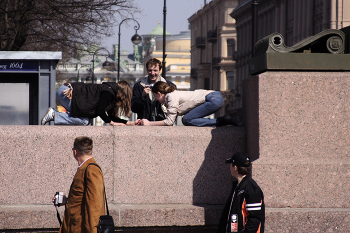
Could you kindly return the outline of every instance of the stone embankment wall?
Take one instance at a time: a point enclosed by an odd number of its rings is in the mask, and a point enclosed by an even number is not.
[[[85,135],[93,138],[94,142],[93,155],[103,170],[109,207],[114,219],[116,227],[163,226],[200,226],[217,224],[224,203],[229,193],[232,179],[228,166],[223,162],[234,153],[245,150],[245,129],[237,127],[206,128],[192,127],[133,127],[49,126],[0,126],[0,229],[50,229],[59,227],[54,206],[50,202],[56,191],[68,193],[70,185],[77,168],[77,163],[73,157],[72,149],[74,137]],[[59,207],[62,217],[64,207]]]

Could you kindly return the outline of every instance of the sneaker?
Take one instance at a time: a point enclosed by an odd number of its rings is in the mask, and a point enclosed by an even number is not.
[[[230,117],[226,115],[225,115],[221,117],[218,117],[217,120],[217,127],[221,126],[230,125],[238,126],[239,124],[239,122]]]
[[[54,109],[50,107],[50,109],[49,107],[41,121],[41,125],[45,125],[46,123],[54,120],[54,115],[55,111]]]

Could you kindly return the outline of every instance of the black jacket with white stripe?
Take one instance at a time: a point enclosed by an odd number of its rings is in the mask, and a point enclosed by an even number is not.
[[[237,181],[233,182],[233,188],[224,208],[219,224],[218,233],[242,232],[247,233],[264,233],[265,209],[263,192],[257,184],[251,177],[251,175],[246,175],[238,185]],[[234,230],[234,224],[231,224],[232,220],[232,216],[237,217],[237,230]]]

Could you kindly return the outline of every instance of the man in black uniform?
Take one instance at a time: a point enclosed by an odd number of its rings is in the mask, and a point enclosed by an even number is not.
[[[136,83],[133,88],[133,93],[131,101],[131,110],[135,113],[137,113],[137,119],[146,119],[150,121],[157,121],[164,120],[166,115],[166,110],[165,106],[163,106],[157,101],[155,99],[152,93],[151,88],[152,85],[159,81],[167,82],[169,86],[170,85],[176,86],[171,82],[166,80],[160,75],[162,68],[162,64],[157,58],[153,58],[148,60],[146,64],[148,75]]]
[[[233,155],[232,158],[226,160],[226,164],[230,164],[231,175],[238,180],[233,182],[233,188],[224,208],[220,221],[218,232],[223,233],[239,232],[244,233],[264,233],[265,209],[263,193],[259,186],[257,184],[251,177],[251,163],[246,153],[238,152]]]

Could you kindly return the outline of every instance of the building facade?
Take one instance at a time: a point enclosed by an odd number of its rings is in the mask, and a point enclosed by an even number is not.
[[[106,49],[95,44],[92,48],[83,48],[77,59],[75,58],[71,58],[65,61],[60,61],[57,67],[57,80],[59,85],[63,82],[91,82],[93,76],[95,83],[101,83],[107,81],[117,81],[118,73],[118,62],[117,58],[118,50],[118,45],[113,45],[113,52],[111,53]],[[120,58],[120,80],[125,80],[131,85],[133,85],[137,79],[143,76],[143,72],[144,68],[142,63],[140,62],[141,58],[139,46],[135,45],[134,47],[134,51],[131,55],[125,51],[121,51]],[[93,53],[88,51],[95,51]]]
[[[229,15],[238,4],[238,0],[214,0],[208,3],[188,19],[191,26],[191,90],[204,89],[219,90],[223,94],[224,100],[224,107],[216,115],[231,114],[235,107],[236,99],[239,98],[235,89],[236,83],[235,56],[237,35],[236,35],[235,20]]]
[[[166,32],[166,54],[165,65],[164,69],[166,69],[166,79],[172,82],[177,86],[178,90],[190,90],[191,54],[190,56],[191,41],[190,30],[185,30],[187,31],[182,31],[178,34],[171,35],[170,33]],[[147,35],[143,35],[144,41],[143,57],[142,61],[144,66],[148,60],[152,58],[156,58],[162,62],[163,60],[163,27],[159,25],[148,34]],[[146,66],[144,70],[144,75],[148,75],[147,74]]]
[[[291,46],[308,37],[327,29],[340,29],[350,25],[350,1],[342,0],[258,0],[257,15],[257,26],[256,37],[257,41],[275,32],[281,33],[287,46]],[[249,61],[252,55],[252,0],[239,0],[238,5],[229,15],[236,20],[237,42],[236,65],[237,89],[242,94],[242,81],[249,77]]]

